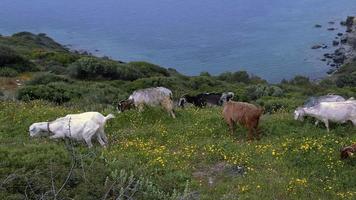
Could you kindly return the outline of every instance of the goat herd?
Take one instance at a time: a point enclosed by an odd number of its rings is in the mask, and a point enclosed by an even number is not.
[[[109,143],[104,131],[106,121],[115,117],[111,114],[104,116],[98,112],[86,112],[79,114],[70,114],[50,122],[41,122],[32,124],[29,128],[30,137],[45,135],[49,135],[51,139],[62,138],[68,138],[79,141],[85,141],[88,147],[92,147],[92,137],[96,138],[100,145],[106,147]],[[203,107],[209,105],[214,105],[223,106],[222,115],[229,127],[232,134],[234,133],[234,127],[237,123],[244,126],[248,129],[248,139],[258,138],[258,131],[257,129],[260,117],[263,113],[263,108],[254,105],[249,103],[232,101],[235,93],[229,92],[222,93],[202,93],[196,96],[184,95],[178,100],[178,106],[183,108],[188,103],[198,107]],[[352,98],[346,100],[342,97],[337,95],[327,95],[325,96],[309,98],[303,106],[297,108],[294,113],[294,119],[303,121],[304,116],[309,116],[316,119],[316,126],[321,120],[325,125],[329,132],[329,121],[333,122],[342,123],[350,121],[356,126],[356,101]],[[132,108],[136,108],[140,111],[144,110],[144,106],[160,106],[168,112],[171,117],[176,118],[174,110],[174,106],[172,91],[163,87],[158,87],[154,88],[148,88],[134,91],[127,100],[119,101],[117,108],[119,113]],[[341,149],[341,157],[346,158],[352,155],[356,150],[356,145],[352,145]]]

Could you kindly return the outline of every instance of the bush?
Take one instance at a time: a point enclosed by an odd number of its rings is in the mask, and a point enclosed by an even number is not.
[[[75,78],[82,79],[115,79],[119,78],[119,74],[117,69],[120,65],[120,64],[114,61],[103,59],[96,58],[92,57],[83,57],[70,65],[69,70],[70,75]]]
[[[17,99],[26,101],[33,100],[44,100],[53,102],[57,104],[61,104],[70,101],[71,99],[78,98],[82,95],[79,93],[72,88],[71,89],[67,83],[60,82],[56,82],[54,83],[49,83],[48,85],[44,85],[28,86],[21,88],[18,90]]]
[[[0,78],[1,76],[6,77],[14,77],[18,75],[18,72],[14,69],[6,67],[0,67]]]
[[[51,38],[46,35],[47,34],[42,33],[36,34],[38,35],[28,32],[20,32],[12,35],[11,39],[18,41],[22,45],[26,47],[37,48],[46,49],[50,50],[63,51],[63,52],[68,51],[67,48],[56,42]]]
[[[277,86],[264,85],[258,84],[260,85],[256,85],[248,86],[245,94],[249,100],[255,100],[260,98],[264,96],[270,96],[279,97],[283,96],[284,93],[282,89]]]
[[[231,72],[225,72],[219,75],[218,78],[220,80],[230,82],[237,82],[246,83],[250,83],[250,78],[249,74],[245,71],[238,71],[233,73]]]
[[[34,65],[28,60],[21,56],[13,50],[10,48],[2,46],[0,46],[0,66],[5,66],[10,67],[14,69],[19,72],[31,71],[35,71],[36,69]]]
[[[32,57],[36,59],[39,59],[48,61],[58,63],[65,66],[76,61],[79,57],[78,55],[69,53],[70,52],[60,52],[46,51],[41,49],[37,49],[33,51],[32,52]]]
[[[302,102],[299,101],[292,98],[285,98],[267,97],[262,97],[262,98],[257,100],[256,103],[257,103],[263,107],[264,107],[266,113],[272,113],[276,112],[280,110],[285,110],[289,111],[294,110],[297,106],[301,104]]]
[[[303,76],[298,75],[296,76],[288,82],[291,84],[298,85],[306,85],[311,84],[311,83],[308,77],[305,77]]]
[[[339,76],[336,81],[336,85],[339,87],[343,87],[347,86],[354,87],[356,86],[356,73],[351,73],[353,74],[349,74],[341,75]]]
[[[48,84],[52,82],[61,82],[72,83],[73,81],[65,77],[60,76],[49,73],[42,73],[44,74],[39,74],[34,77],[34,78],[27,82],[27,85],[40,85],[40,84],[44,85]]]
[[[71,64],[69,68],[69,72],[72,77],[80,79],[86,79],[90,80],[97,79],[110,79],[108,80],[118,79],[131,81],[142,78],[154,77],[165,76],[171,76],[167,69],[160,67],[156,65],[144,62],[132,62],[127,64],[119,63],[119,62],[107,59],[102,59],[91,57],[84,57]]]
[[[132,81],[145,77],[138,69],[126,66],[127,65],[122,65],[116,69],[118,70],[117,71],[119,79],[123,80]]]
[[[140,61],[138,62],[132,62],[128,63],[128,67],[138,70],[143,76],[140,78],[146,77],[165,76],[169,76],[170,74],[167,69],[164,68],[157,65],[152,64],[147,62]]]
[[[47,72],[53,73],[57,75],[63,75],[68,74],[68,72],[67,68],[59,65],[53,64],[51,64],[47,66],[45,70],[45,71],[49,71]]]
[[[205,71],[204,71],[200,73],[200,76],[206,76],[211,77],[210,73]]]
[[[319,82],[319,84],[320,86],[326,88],[331,87],[329,86],[333,86],[336,84],[331,80],[326,78],[322,80]]]

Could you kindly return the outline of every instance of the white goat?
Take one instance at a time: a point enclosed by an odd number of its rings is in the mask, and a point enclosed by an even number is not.
[[[133,107],[135,107],[139,109],[139,111],[142,111],[145,105],[154,107],[155,106],[161,106],[174,118],[175,118],[173,101],[172,100],[172,94],[171,90],[168,89],[163,87],[157,87],[153,88],[148,88],[134,91],[129,97],[127,100],[120,101],[117,108],[118,108],[119,112],[122,112],[129,109]]]
[[[295,120],[303,120],[304,116],[310,116],[315,118],[320,121],[324,122],[328,132],[329,132],[329,121],[334,122],[344,123],[348,121],[352,122],[355,127],[356,125],[356,102],[350,101],[345,101],[343,102],[321,102],[315,106],[311,107],[300,107],[295,110],[294,115]],[[316,125],[318,122],[317,120]]]
[[[50,139],[65,138],[65,137],[79,141],[85,141],[89,148],[93,146],[91,141],[93,136],[97,136],[96,137],[101,146],[107,147],[108,141],[104,131],[104,127],[107,120],[114,118],[114,115],[110,114],[105,117],[101,113],[97,112],[86,112],[79,114],[71,114],[64,116],[66,117],[59,118],[51,122],[45,122],[33,123],[29,128],[29,132],[31,137],[39,136],[44,135],[50,135]]]

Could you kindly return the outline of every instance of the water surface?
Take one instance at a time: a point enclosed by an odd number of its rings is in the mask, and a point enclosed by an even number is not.
[[[113,58],[125,61],[144,60],[168,67],[176,68],[180,72],[190,75],[196,75],[203,71],[207,71],[213,74],[229,71],[245,70],[273,82],[279,81],[283,78],[290,78],[297,74],[307,75],[313,78],[323,77],[328,68],[323,62],[319,61],[323,53],[332,50],[310,50],[311,45],[322,43],[330,44],[338,31],[345,31],[337,25],[349,15],[355,14],[356,2],[351,0],[246,0],[99,0],[0,0],[0,33],[6,35],[21,31],[28,31],[38,33],[43,32],[64,44],[71,44],[74,48],[92,51],[99,50],[98,55],[107,55]],[[340,29],[333,32],[325,30],[329,27],[336,27]],[[320,29],[314,28],[315,23],[323,25]],[[335,21],[336,25],[328,25],[328,21]]]

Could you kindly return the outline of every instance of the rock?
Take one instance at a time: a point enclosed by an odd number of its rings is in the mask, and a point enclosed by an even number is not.
[[[334,45],[332,46],[338,46],[340,42],[335,40],[334,40],[332,44]]]
[[[328,24],[335,24],[335,22],[333,21],[329,21]]]
[[[346,35],[343,35],[340,39],[341,44],[346,44],[348,39]]]
[[[346,32],[352,32],[352,28],[354,24],[354,21],[355,17],[353,16],[348,16],[345,23],[346,23],[346,28],[347,26]]]
[[[337,33],[338,36],[342,36],[344,34],[342,33]]]
[[[346,58],[347,57],[343,54],[344,55],[335,55],[333,58],[333,62],[336,63],[343,64]]]
[[[329,31],[333,31],[337,29],[332,27],[327,29]]]
[[[322,26],[323,25],[317,24],[313,26],[316,28],[321,28]]]
[[[333,56],[329,53],[325,53],[324,56],[326,58],[331,59]]]
[[[344,48],[339,48],[335,50],[334,53],[336,56],[345,55],[346,51],[346,49]]]
[[[352,26],[355,18],[355,16],[348,16],[345,23],[346,23],[346,26]]]
[[[332,74],[337,70],[333,69],[329,69],[327,72],[327,74]]]
[[[341,21],[340,24],[342,26],[346,26],[346,21]]]
[[[335,67],[337,65],[333,63],[329,65],[332,67]]]
[[[324,49],[328,48],[328,46],[324,44],[322,45],[322,49]]]
[[[320,45],[315,45],[310,48],[312,49],[318,49],[323,47]]]
[[[324,58],[320,59],[321,61],[325,62],[326,60],[327,59]]]

